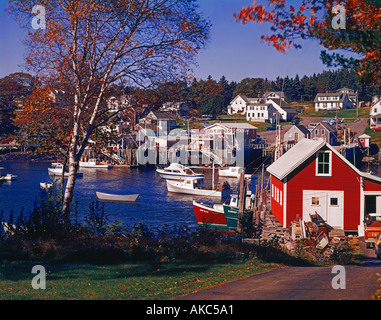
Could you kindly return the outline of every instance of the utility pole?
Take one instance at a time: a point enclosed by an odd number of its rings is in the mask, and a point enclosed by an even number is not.
[[[244,213],[246,196],[246,186],[245,175],[245,171],[244,169],[241,173],[240,178],[240,189],[239,196],[238,211],[238,215],[237,230],[239,233],[243,231],[243,228],[242,221]]]

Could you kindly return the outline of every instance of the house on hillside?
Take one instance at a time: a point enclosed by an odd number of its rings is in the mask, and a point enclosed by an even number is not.
[[[310,132],[304,125],[298,124],[300,125],[293,125],[284,135],[284,145],[287,150],[291,148],[300,141],[305,138],[310,138]]]
[[[314,99],[315,107],[315,111],[324,110],[333,110],[348,109],[356,107],[356,101],[353,101],[352,94],[347,93],[345,89],[344,91],[322,93],[318,93]]]
[[[206,136],[210,137],[213,140],[217,140],[223,138],[231,138],[232,143],[233,143],[232,147],[237,147],[239,143],[241,147],[248,148],[252,141],[256,139],[257,127],[254,126],[247,123],[215,123],[203,129],[201,133]]]
[[[325,122],[319,122],[318,125],[311,129],[310,134],[310,138],[313,139],[321,138],[328,143],[335,146],[338,145],[337,133],[334,127],[331,125]]]
[[[177,125],[175,117],[176,117],[176,114],[171,112],[150,111],[145,118],[140,119],[139,122],[140,127],[144,127],[144,124],[154,125],[156,129],[157,135],[167,135],[171,130],[175,129]]]
[[[189,114],[190,106],[191,105],[187,102],[166,102],[160,107],[160,111],[163,112],[172,112],[176,113],[176,115],[180,116],[184,116]]]
[[[381,178],[367,173],[361,172],[330,145],[322,139],[303,139],[267,168],[271,178],[271,211],[284,228],[299,216],[305,221],[310,221],[310,214],[317,214],[332,227],[350,232],[357,231],[359,235],[363,236],[363,221],[368,213],[380,211],[381,207],[376,205],[381,199]]]
[[[275,91],[277,92],[273,91],[275,92],[267,92],[264,94],[264,98],[267,100],[268,99],[280,99],[284,100],[285,97],[284,92],[280,91]]]
[[[246,115],[247,122],[248,121],[269,122],[274,123],[277,121],[290,121],[297,113],[296,109],[289,104],[282,98],[278,98],[278,93],[271,92],[273,93],[268,93],[261,98],[249,98],[243,95],[237,95],[231,102],[228,107],[228,114],[239,114]],[[279,93],[279,97],[283,97],[285,96]]]
[[[370,128],[374,131],[381,131],[381,99],[379,100],[371,106],[370,113]]]
[[[353,103],[353,107],[356,107],[358,100],[358,93],[353,90],[345,87],[342,88],[337,90],[338,93],[346,93],[348,96],[349,100]]]
[[[247,111],[247,107],[248,105],[257,103],[261,101],[261,98],[250,98],[244,95],[237,95],[230,103],[227,108],[228,108],[227,113],[230,115],[234,114],[238,114],[245,115]]]
[[[267,103],[271,103],[277,111],[279,115],[280,116],[279,121],[291,121],[295,115],[296,116],[298,114],[297,110],[289,104],[284,100],[279,98],[272,98],[266,100]]]
[[[278,119],[280,118],[280,115],[277,110],[273,105],[272,103],[268,102],[260,102],[256,103],[248,104],[247,108],[246,119],[247,121],[256,122],[269,122],[273,123]]]

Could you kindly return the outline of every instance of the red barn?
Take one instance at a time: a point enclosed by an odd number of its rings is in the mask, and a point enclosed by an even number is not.
[[[363,221],[367,213],[376,212],[381,214],[381,178],[367,173],[361,172],[330,145],[323,140],[303,139],[267,168],[271,176],[271,211],[281,224],[286,228],[299,215],[305,222],[310,220],[309,214],[317,213],[332,227],[348,231],[358,231],[359,235],[363,235]]]

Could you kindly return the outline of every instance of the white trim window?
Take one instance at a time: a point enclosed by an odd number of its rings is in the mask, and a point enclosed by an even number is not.
[[[317,153],[316,160],[316,175],[319,176],[331,176],[332,174],[332,152],[330,151],[320,151]]]

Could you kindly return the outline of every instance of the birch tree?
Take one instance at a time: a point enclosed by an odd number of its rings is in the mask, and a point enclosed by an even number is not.
[[[105,94],[112,84],[118,84],[147,86],[158,81],[180,79],[190,72],[196,54],[206,43],[210,26],[208,21],[201,16],[195,0],[37,0],[29,1],[19,0],[9,1],[10,14],[29,32],[26,41],[26,63],[42,82],[54,81],[65,87],[72,101],[67,107],[72,118],[68,159],[69,175],[63,201],[63,213],[69,215],[80,159],[94,129],[102,122],[107,108],[104,102]]]

